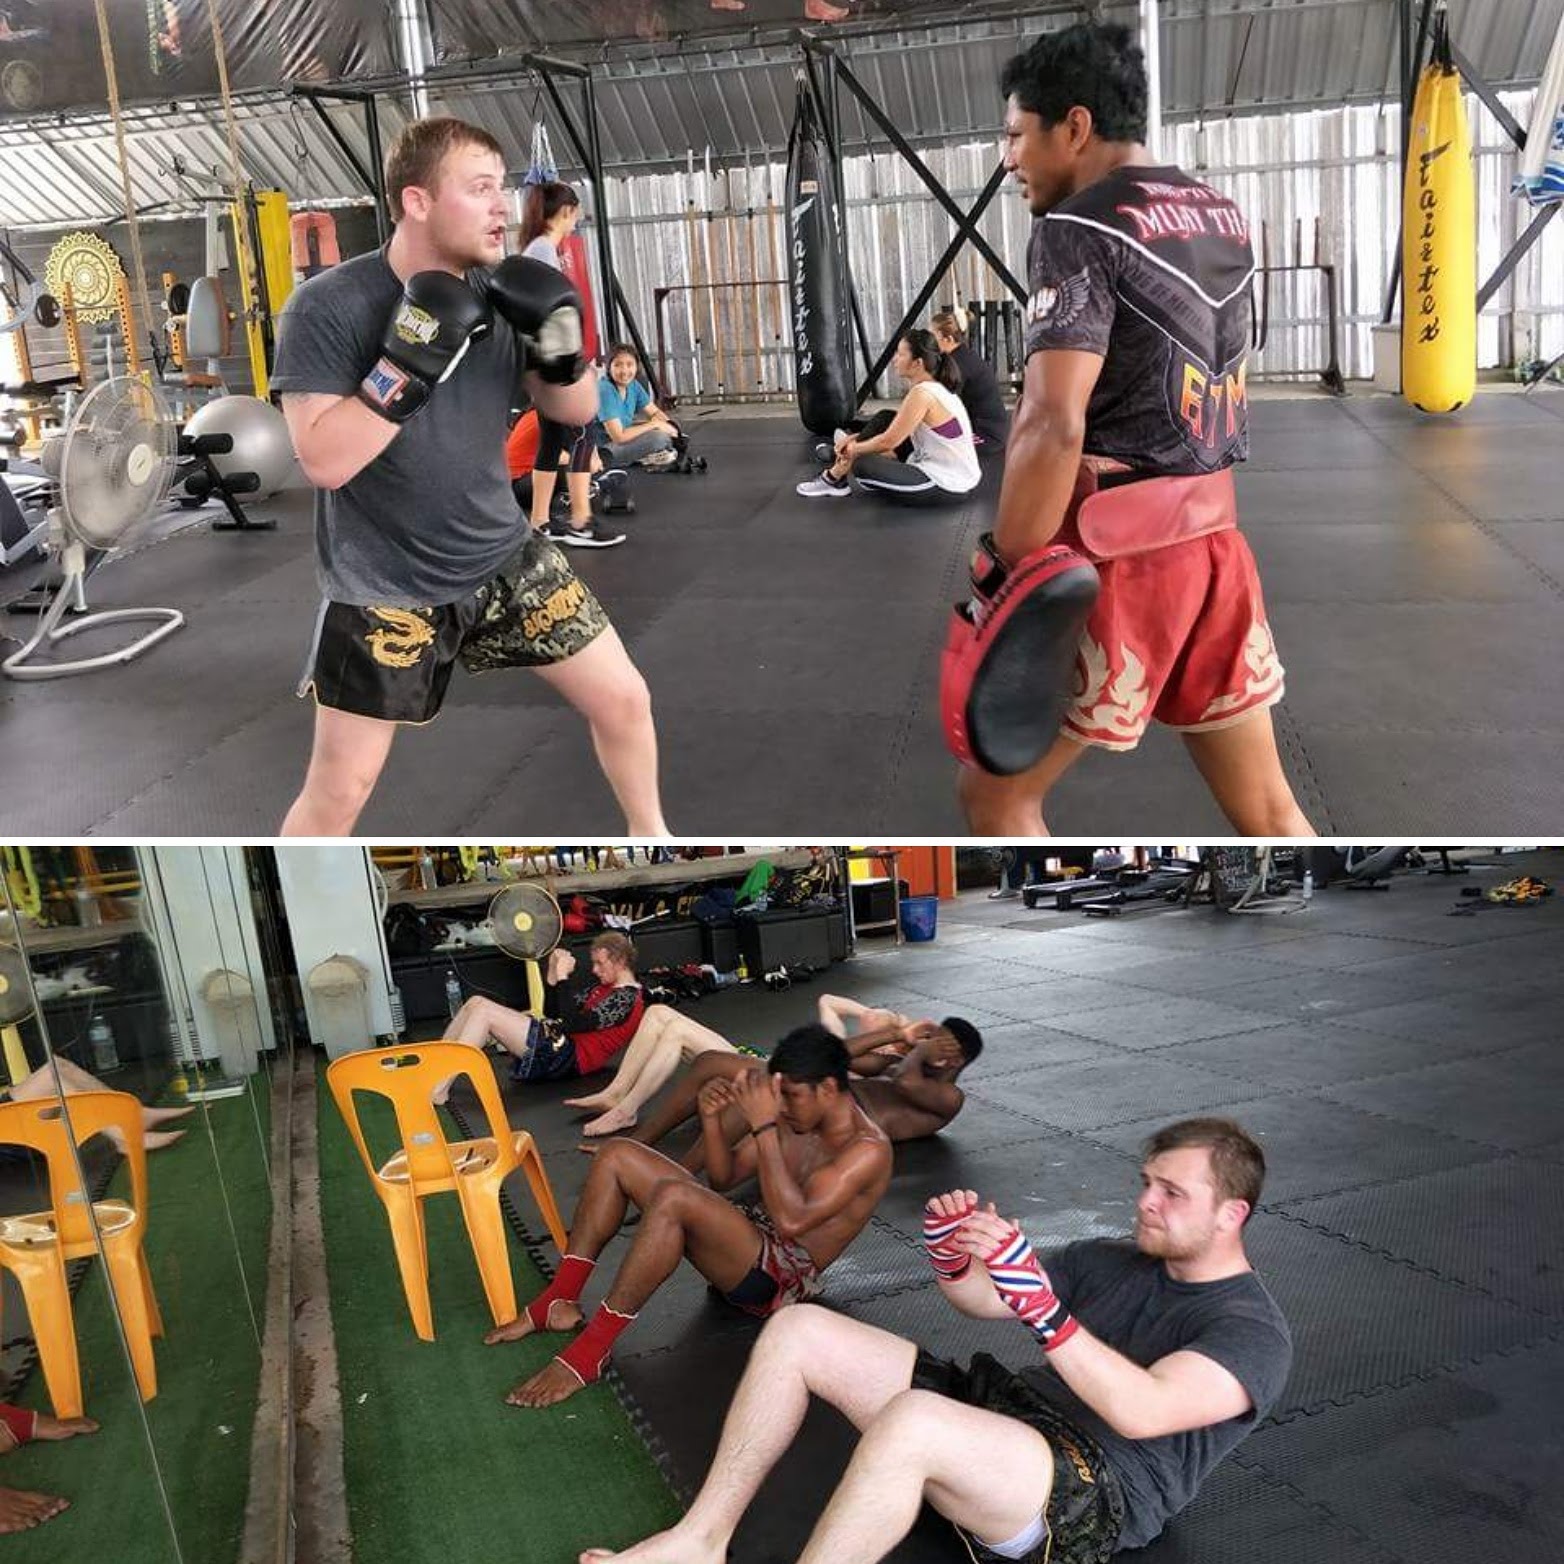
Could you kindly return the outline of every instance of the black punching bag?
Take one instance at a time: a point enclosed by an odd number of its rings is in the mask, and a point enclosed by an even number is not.
[[[790,137],[786,193],[788,224],[789,275],[798,404],[803,425],[814,434],[827,435],[850,420],[856,410],[850,353],[849,296],[845,255],[845,229],[829,148],[818,121],[807,82],[800,73],[797,107]]]

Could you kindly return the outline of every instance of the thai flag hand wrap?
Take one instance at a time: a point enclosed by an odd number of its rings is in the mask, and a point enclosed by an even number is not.
[[[947,1217],[936,1213],[926,1205],[923,1223],[923,1240],[932,1267],[941,1281],[954,1282],[966,1275],[971,1265],[971,1256],[953,1243],[954,1237],[976,1207],[976,1201],[969,1203],[958,1215]]]
[[[1006,1237],[985,1259],[985,1266],[1001,1299],[1031,1330],[1045,1352],[1054,1350],[1070,1338],[1078,1328],[1078,1323],[1057,1297],[1046,1273],[1042,1269],[1032,1246],[1020,1229],[1011,1225]]]

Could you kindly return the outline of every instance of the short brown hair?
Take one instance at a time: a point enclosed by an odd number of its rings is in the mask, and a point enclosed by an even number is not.
[[[596,935],[591,942],[591,949],[604,951],[614,960],[633,971],[636,954],[634,944],[626,934],[616,931],[606,931]]]
[[[1233,1120],[1219,1117],[1198,1117],[1175,1122],[1160,1129],[1147,1139],[1143,1148],[1143,1157],[1147,1160],[1176,1149],[1203,1148],[1209,1149],[1212,1180],[1219,1198],[1246,1201],[1251,1215],[1259,1200],[1266,1171],[1265,1155],[1258,1143]]]
[[[432,190],[436,185],[443,160],[451,151],[470,145],[503,157],[503,150],[499,142],[486,130],[453,117],[435,117],[410,122],[399,132],[387,158],[385,170],[385,194],[393,220],[400,222],[403,216],[401,193],[409,185]]]
[[[941,311],[934,315],[931,323],[933,332],[951,338],[960,343],[965,341],[965,325],[962,317],[953,311]]]

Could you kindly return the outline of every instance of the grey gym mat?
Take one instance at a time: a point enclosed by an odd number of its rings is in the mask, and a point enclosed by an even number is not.
[[[1494,1161],[1496,1150],[1455,1133],[1440,1133],[1367,1112],[1350,1110],[1335,1102],[1299,1093],[1267,1096],[1244,1102],[1234,1113],[1266,1152],[1268,1171],[1261,1201],[1268,1207],[1305,1198],[1432,1174],[1448,1168]],[[1158,1115],[1093,1131],[1094,1138],[1132,1155],[1166,1117]]]
[[[1333,1101],[1432,1128],[1450,1127],[1469,1138],[1509,1150],[1522,1151],[1534,1144],[1552,1143],[1564,1129],[1564,1056],[1553,1041],[1476,1059],[1431,1066],[1415,1073],[1324,1087],[1321,1094]],[[1482,1024],[1474,1015],[1469,1025]]]
[[[1446,1277],[1556,1319],[1564,1317],[1564,1234],[1548,1213],[1561,1191],[1558,1167],[1527,1157],[1491,1157],[1483,1161],[1382,1185],[1318,1198],[1286,1201],[1286,1214],[1364,1246],[1392,1254]]]
[[[1556,482],[1545,459],[1561,419],[1540,399],[1493,393],[1434,426],[1390,399],[1257,399],[1252,406],[1255,460],[1238,476],[1244,519],[1261,559],[1289,689],[1276,723],[1294,788],[1315,826],[1344,833],[1536,836],[1556,826],[1556,777],[1564,763],[1564,715],[1545,634],[1564,594]],[[993,487],[952,511],[904,515],[865,502],[804,502],[791,489],[810,469],[809,441],[789,421],[718,415],[696,425],[714,465],[705,477],[635,476],[638,507],[623,548],[572,558],[609,610],[654,691],[669,818],[713,836],[755,828],[787,834],[927,835],[963,829],[935,705],[939,648],[973,537],[991,515]],[[169,601],[187,611],[188,627],[137,664],[54,684],[0,687],[12,762],[30,768],[10,794],[14,828],[40,834],[258,834],[274,829],[298,787],[310,739],[310,705],[290,700],[316,605],[307,493],[260,506],[282,520],[276,532],[211,534],[203,521],[97,572],[89,592],[103,606]],[[428,732],[403,734],[360,830],[396,834],[572,834],[621,826],[579,721],[527,676],[458,677],[445,714]],[[1133,756],[1088,755],[1059,785],[1048,815],[1056,831],[1199,838],[1226,826],[1174,735],[1156,728]]]
[[[1259,1430],[1242,1450],[1244,1461],[1283,1473],[1299,1498],[1327,1508],[1347,1526],[1393,1545],[1395,1559],[1450,1564],[1491,1557],[1523,1564],[1545,1564],[1564,1552],[1564,1505],[1557,1480],[1560,1454],[1557,1387],[1564,1382],[1564,1346],[1556,1340],[1454,1369],[1449,1375],[1366,1399],[1350,1399],[1310,1416]]]
[[[1135,1121],[1157,1111],[1173,1117],[1227,1107],[1268,1094],[1265,1086],[1199,1068],[1170,1062],[1164,1055],[1152,1054],[1099,1063],[1065,1065],[1050,1071],[1009,1077],[1004,1081],[1003,1104],[1058,1129],[1084,1134],[1109,1125]]]

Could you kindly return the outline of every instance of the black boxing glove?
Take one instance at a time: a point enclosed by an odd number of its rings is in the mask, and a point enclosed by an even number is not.
[[[528,256],[511,256],[500,262],[488,279],[489,298],[500,315],[513,327],[525,344],[528,367],[550,384],[573,385],[585,373],[584,338],[580,298],[568,278],[554,267]]]
[[[403,423],[425,405],[434,388],[452,374],[473,341],[490,331],[491,316],[487,303],[463,278],[443,271],[423,271],[410,277],[385,329],[381,356],[360,385],[358,396],[372,409],[392,422]]]

